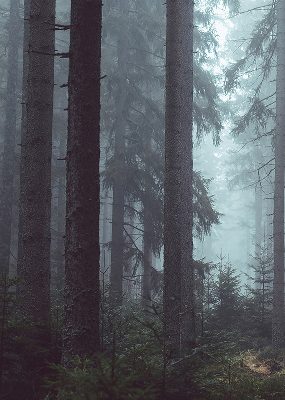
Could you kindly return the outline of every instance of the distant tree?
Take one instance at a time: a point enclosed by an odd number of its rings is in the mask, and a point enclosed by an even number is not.
[[[99,281],[100,257],[99,234],[100,192],[99,162],[100,156],[100,77],[102,0],[85,1],[71,0],[70,49],[69,53],[70,59],[68,86],[69,93],[68,116],[67,167],[66,196],[65,291],[65,308],[63,342],[63,364],[69,368],[72,364],[72,360],[77,354],[81,357],[85,356],[89,359],[98,352],[100,345],[99,321],[100,288]]]
[[[212,298],[213,303],[212,318],[216,319],[220,329],[231,329],[232,326],[235,325],[242,312],[240,292],[240,278],[233,266],[228,262],[224,267],[220,267],[218,273],[217,278],[214,284],[212,293],[213,299]]]
[[[128,42],[128,25],[127,21],[128,13],[128,4],[127,0],[120,0],[119,5],[119,10],[124,21],[122,28],[119,33],[117,39],[117,75],[118,83],[115,98],[115,118],[114,127],[115,133],[114,166],[116,176],[113,182],[113,198],[112,221],[111,261],[110,282],[110,298],[113,304],[122,304],[123,288],[123,270],[124,248],[124,217],[125,183],[125,147],[126,125],[126,114],[125,110],[127,95],[127,80],[128,58],[127,46]]]
[[[145,309],[151,305],[151,280],[152,258],[152,242],[151,238],[152,230],[152,216],[150,211],[151,207],[148,203],[151,197],[151,186],[146,178],[145,187],[145,197],[143,214],[143,268],[142,291],[142,304]],[[147,134],[146,143],[146,151],[151,152],[151,136]],[[150,175],[150,166],[146,163],[145,167],[146,177]]]
[[[163,41],[157,33],[162,31],[161,12],[162,6],[149,1],[145,3],[133,0],[113,3],[114,7],[104,7],[106,26],[111,27],[103,32],[103,51],[107,53],[107,78],[103,85],[102,116],[103,135],[108,135],[106,168],[103,173],[105,187],[113,190],[112,238],[110,245],[112,254],[110,294],[113,302],[121,305],[124,274],[128,275],[127,280],[137,281],[136,272],[144,258],[141,246],[131,232],[136,225],[140,227],[134,230],[134,236],[143,235],[144,218],[148,212],[151,216],[147,236],[151,242],[152,252],[157,253],[161,247],[161,235],[156,235],[158,226],[161,230],[162,216],[162,158],[159,152],[162,147],[158,142],[158,135],[163,141],[163,92],[161,86],[163,75],[157,64],[163,65]],[[109,43],[113,44],[113,57],[117,60],[116,64],[109,60]],[[150,198],[144,193],[148,183]],[[135,255],[132,267],[129,260]],[[151,147],[146,143],[151,140]],[[146,212],[146,202],[149,208]]]
[[[274,197],[273,233],[274,253],[273,309],[272,320],[272,344],[279,349],[284,343],[284,129],[285,125],[284,112],[284,97],[285,73],[284,67],[285,49],[284,44],[285,32],[284,27],[285,9],[284,2],[280,0],[265,7],[266,11],[261,19],[256,25],[251,39],[246,49],[245,56],[229,68],[226,74],[226,89],[230,90],[238,84],[241,73],[248,65],[257,64],[258,77],[254,95],[251,99],[249,108],[239,121],[238,127],[242,130],[252,122],[268,135],[274,133],[273,144],[274,142],[275,170]],[[265,83],[270,87],[269,80],[276,83],[276,88],[271,88],[271,92],[264,98],[260,98],[260,92]],[[276,118],[276,127],[268,132],[264,131],[268,125],[268,120]],[[276,97],[276,109],[271,107],[275,102]]]
[[[263,337],[271,337],[271,318],[272,296],[273,268],[273,254],[268,252],[267,246],[264,239],[264,241],[259,250],[255,255],[254,262],[250,267],[254,270],[254,278],[251,279],[254,281],[254,289],[247,285],[247,292],[249,293],[251,302],[249,300],[247,307],[250,307],[250,302],[252,305],[250,311],[251,318],[254,322],[255,326]]]
[[[13,201],[15,153],[16,122],[17,108],[17,96],[18,64],[18,54],[20,43],[20,23],[19,8],[20,4],[19,0],[10,0],[10,7],[8,49],[7,78],[6,113],[4,141],[3,165],[2,174],[2,183],[0,199],[1,202],[0,207],[0,273],[4,273],[9,270],[10,249],[11,239],[12,207]]]

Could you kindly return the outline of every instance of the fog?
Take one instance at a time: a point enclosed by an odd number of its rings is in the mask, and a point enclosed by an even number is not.
[[[245,0],[197,1],[169,0],[165,3],[154,0],[106,0],[101,9],[101,1],[58,0],[47,4],[42,0],[0,0],[0,272],[0,315],[0,396],[4,399],[85,399],[220,399],[253,398],[242,392],[243,379],[256,380],[254,398],[267,398],[277,392],[284,399],[284,266],[285,48],[285,1]],[[13,387],[13,379],[28,390],[21,394]],[[266,388],[267,377],[275,389]]]

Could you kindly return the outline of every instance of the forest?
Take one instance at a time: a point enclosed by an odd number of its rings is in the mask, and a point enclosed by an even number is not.
[[[285,0],[104,0],[0,0],[0,400],[202,400],[285,399],[284,218],[285,120]]]

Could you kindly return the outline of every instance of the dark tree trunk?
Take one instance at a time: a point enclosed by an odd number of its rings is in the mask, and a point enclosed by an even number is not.
[[[100,257],[99,234],[100,194],[99,162],[100,156],[100,73],[102,4],[101,0],[86,1],[78,0],[71,0],[70,62],[68,87],[69,89],[67,158],[66,207],[65,282],[65,310],[63,348],[63,362],[65,366],[72,366],[71,360],[75,355],[91,357],[100,349],[99,319],[100,287],[99,283]]]
[[[181,193],[180,211],[181,249],[181,348],[182,352],[187,354],[195,345],[195,326],[194,303],[194,275],[193,252],[193,188],[193,155],[192,124],[193,92],[193,24],[194,0],[182,0],[182,67],[182,94],[181,99],[182,105],[181,122],[181,185],[180,189]]]
[[[180,324],[181,302],[181,234],[180,230],[181,178],[181,102],[182,66],[181,61],[182,57],[181,36],[182,0],[167,0],[167,7],[166,48],[166,82],[165,149],[165,170],[164,193],[164,304],[165,324],[166,334],[168,338],[168,343],[173,346],[176,354],[179,352],[180,344]]]
[[[22,138],[21,155],[20,208],[18,270],[24,279],[21,285],[21,294],[26,297],[22,304],[22,310],[23,316],[29,316],[34,321],[40,320],[49,321],[50,315],[50,224],[51,202],[51,165],[52,143],[53,98],[54,80],[54,57],[48,54],[54,54],[54,32],[51,28],[55,21],[55,0],[50,0],[49,2],[32,0],[30,11],[29,64],[27,87],[27,98],[24,134]]]
[[[275,141],[275,177],[274,200],[273,234],[274,246],[274,270],[273,293],[273,307],[272,330],[272,342],[274,347],[278,348],[282,348],[284,343],[284,168],[285,124],[285,2],[282,0],[277,0],[277,66],[276,89],[276,118]]]
[[[18,67],[18,55],[19,41],[20,23],[19,10],[20,0],[10,0],[10,7],[9,30],[8,54],[7,77],[6,113],[4,141],[3,166],[2,177],[0,216],[0,275],[9,271],[10,250],[13,195],[14,172],[15,154],[16,121],[17,103],[17,89]]]
[[[194,305],[194,279],[192,229],[193,225],[192,195],[192,178],[193,170],[192,147],[192,119],[193,83],[193,0],[167,0],[166,63],[166,128],[165,151],[165,180],[164,249],[164,305],[166,333],[170,343],[174,348],[174,354],[179,352],[186,353],[194,346],[195,340]]]
[[[60,175],[58,179],[58,191],[57,214],[57,232],[56,251],[57,255],[56,260],[57,270],[56,277],[59,299],[62,299],[63,296],[61,295],[64,284],[64,267],[65,263],[64,254],[64,247],[65,225],[65,206],[66,202],[65,193],[65,188],[66,184],[64,175]],[[66,149],[66,140],[62,135],[59,140],[59,158],[58,163],[62,163],[65,157]],[[57,165],[62,166],[62,164]]]

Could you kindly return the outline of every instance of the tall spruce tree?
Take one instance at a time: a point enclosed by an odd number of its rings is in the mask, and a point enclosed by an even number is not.
[[[165,78],[163,73],[164,63],[164,9],[162,5],[151,2],[142,3],[136,0],[128,1],[129,11],[123,18],[118,18],[121,14],[117,1],[112,9],[105,8],[106,26],[111,27],[104,33],[103,47],[105,63],[117,47],[118,35],[122,35],[127,21],[129,33],[125,45],[127,61],[124,84],[125,104],[122,108],[125,120],[124,167],[123,171],[125,196],[125,211],[133,213],[134,238],[143,235],[143,250],[140,246],[139,240],[131,240],[129,233],[125,230],[123,267],[128,268],[127,257],[135,255],[131,273],[127,272],[131,279],[138,280],[135,276],[141,261],[143,265],[142,293],[144,306],[149,305],[151,279],[156,273],[149,260],[153,252],[156,256],[161,249],[163,238],[163,185],[164,163],[164,90]],[[221,126],[216,105],[217,92],[209,74],[197,62],[195,66],[197,101],[194,114],[195,124],[200,135],[204,131],[217,133]],[[118,75],[113,63],[109,63],[103,93],[102,121],[103,131],[111,137],[111,143],[108,149],[114,151],[117,118],[115,113],[116,93],[122,85],[122,78],[118,79]],[[201,213],[201,200],[208,193],[202,189],[203,180],[197,179],[195,202],[195,225],[198,231],[204,230],[197,227],[203,219],[206,227],[211,219],[217,221],[211,206],[205,214]],[[109,153],[103,178],[105,185],[111,188],[117,183],[119,173],[118,164],[114,156]],[[197,33],[196,42],[200,46],[199,53],[205,62],[203,49],[205,38],[202,33]],[[199,13],[200,18],[207,25],[208,17],[202,18]],[[128,226],[129,222],[126,218],[124,224]],[[211,39],[211,35],[207,35],[206,39]]]
[[[255,26],[252,37],[246,49],[245,56],[240,60],[233,64],[226,74],[226,89],[230,90],[236,86],[244,69],[253,62],[259,65],[256,69],[257,85],[248,110],[241,118],[237,126],[241,132],[252,122],[259,132],[265,132],[266,136],[274,134],[273,140],[274,146],[275,170],[274,193],[273,229],[274,257],[273,306],[272,315],[272,344],[279,349],[284,343],[284,127],[285,123],[284,114],[284,91],[285,79],[284,60],[285,54],[284,41],[285,29],[284,31],[285,8],[284,1],[280,0],[267,6],[261,20]],[[270,92],[264,97],[259,96],[265,84]],[[274,129],[266,130],[270,119],[277,123]],[[271,81],[276,81],[276,90],[272,86]],[[272,107],[276,95],[276,109]],[[275,61],[277,55],[277,64]]]
[[[194,0],[183,0],[182,9],[182,56],[181,60],[182,64],[182,85],[181,100],[182,104],[181,115],[181,186],[181,208],[180,212],[181,246],[181,349],[187,354],[195,345],[194,285],[193,241],[193,139],[193,133],[192,135],[193,123],[192,119],[193,111],[193,33],[194,9]]]
[[[274,247],[274,270],[273,293],[273,307],[272,330],[272,342],[275,347],[282,348],[284,344],[284,167],[285,145],[285,1],[278,0],[276,5],[277,21],[277,65],[276,88],[276,117],[275,140],[275,176],[274,199],[273,233]]]
[[[69,53],[70,59],[68,87],[69,92],[68,115],[67,168],[66,195],[65,292],[65,307],[63,345],[63,362],[65,366],[71,366],[73,358],[77,355],[91,358],[99,349],[100,344],[99,325],[99,305],[100,301],[99,268],[100,251],[99,242],[100,184],[99,169],[100,147],[100,76],[102,0],[85,1],[79,0],[71,0],[71,7],[70,49]]]
[[[182,40],[182,0],[168,0],[166,4],[167,5],[166,46],[166,93],[165,116],[165,169],[164,192],[164,313],[166,334],[169,339],[169,343],[174,347],[174,352],[178,354],[180,347],[181,283],[181,233],[180,229],[181,219],[181,148],[182,125],[181,120],[182,105],[181,103],[182,83],[182,48],[181,44]]]
[[[21,295],[26,297],[21,306],[23,316],[29,317],[35,322],[41,320],[50,321],[50,223],[51,201],[51,164],[52,142],[53,99],[54,79],[54,46],[55,0],[47,2],[43,0],[39,1],[32,0],[30,4],[29,33],[29,64],[27,82],[27,101],[26,106],[25,131],[22,137],[21,148],[20,214],[19,237],[18,271],[24,277],[20,289]],[[42,333],[46,337],[46,332]]]

